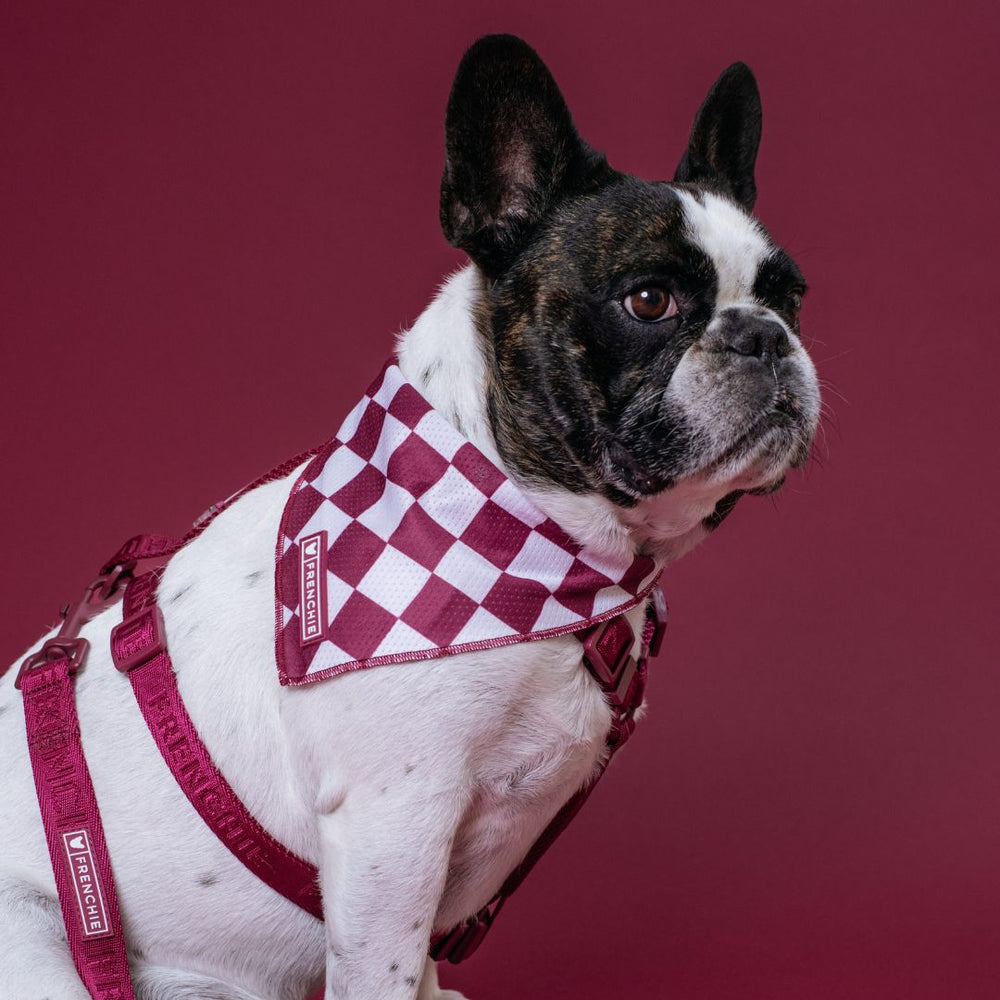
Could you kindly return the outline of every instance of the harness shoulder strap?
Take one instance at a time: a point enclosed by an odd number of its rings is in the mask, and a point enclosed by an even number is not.
[[[124,592],[123,621],[112,630],[111,647],[115,666],[129,678],[140,711],[164,760],[181,789],[203,820],[235,857],[267,885],[321,921],[323,917],[322,902],[317,881],[317,869],[273,838],[255,819],[215,765],[184,706],[166,647],[162,615],[155,599],[159,573],[153,572],[132,579]]]
[[[80,737],[73,678],[85,661],[90,644],[78,634],[83,624],[114,601],[139,560],[167,558],[202,532],[216,515],[252,489],[285,476],[321,449],[317,446],[277,466],[220,504],[211,506],[182,538],[143,534],[128,540],[104,566],[77,603],[64,607],[59,632],[23,661],[14,685],[22,691],[28,749],[45,836],[72,958],[82,981],[94,1000],[135,1000],[109,854],[92,781]],[[257,876],[319,919],[323,917],[314,868],[276,842],[260,827],[217,772],[182,706],[163,643],[162,619],[155,604],[155,577],[148,592],[136,591],[129,637],[122,633],[123,670],[130,671],[160,657],[167,676],[154,670],[132,682],[141,706],[170,705],[191,746],[199,748],[200,773],[209,775],[208,783],[186,785],[167,754],[174,741],[157,742],[187,796],[202,794],[201,803],[191,798],[200,814],[216,813],[214,831]],[[143,656],[143,639],[159,649]],[[215,813],[219,801],[229,808]],[[158,734],[144,711],[154,737]],[[141,692],[150,692],[145,702]]]
[[[72,654],[63,654],[52,660],[38,660],[22,668],[18,680],[22,692],[29,753],[42,820],[70,951],[80,978],[94,1000],[136,1000],[131,981],[111,865],[92,781],[83,751],[75,702],[73,677],[80,663]]]

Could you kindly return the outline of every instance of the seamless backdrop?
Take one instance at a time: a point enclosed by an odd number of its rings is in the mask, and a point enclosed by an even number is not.
[[[12,3],[3,5],[0,166],[0,433],[2,437],[0,650],[5,661],[19,656],[123,538],[139,531],[179,532],[208,505],[280,460],[329,435],[446,272],[462,263],[436,226],[443,112],[452,75],[465,46],[488,30],[521,33],[551,65],[583,135],[617,166],[652,178],[671,176],[696,107],[721,68],[740,58],[757,71],[765,112],[757,213],[802,264],[810,283],[803,330],[825,383],[828,412],[814,462],[774,499],[745,500],[715,537],[665,575],[672,617],[664,652],[653,667],[648,718],[581,816],[508,907],[480,955],[443,977],[475,1000],[641,1000],[984,1000],[1000,993],[999,682],[996,665],[998,336],[996,315],[997,5],[983,2],[612,4],[218,3]]]

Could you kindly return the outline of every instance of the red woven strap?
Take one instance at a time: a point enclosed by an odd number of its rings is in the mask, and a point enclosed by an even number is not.
[[[72,958],[82,980],[93,1000],[134,1000],[113,877],[93,785],[82,749],[72,676],[79,663],[67,655],[51,661],[36,663],[22,672],[19,681],[22,690],[29,754],[50,858]]]
[[[275,840],[251,814],[216,767],[183,705],[166,647],[162,616],[156,600],[157,573],[148,573],[131,580],[124,595],[123,621],[112,630],[111,645],[115,666],[129,677],[140,711],[167,766],[196,811],[234,856],[267,885],[318,919],[323,920],[322,903],[317,881],[317,869]]]

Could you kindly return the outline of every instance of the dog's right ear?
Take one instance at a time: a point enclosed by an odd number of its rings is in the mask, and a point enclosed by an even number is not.
[[[579,139],[562,95],[546,66],[531,47],[512,35],[491,35],[478,40],[463,56],[450,94],[446,118],[446,161],[441,187],[440,215],[443,232],[450,243],[465,250],[487,276],[494,279],[509,265],[540,220],[566,195],[593,189],[613,173],[602,157]]]

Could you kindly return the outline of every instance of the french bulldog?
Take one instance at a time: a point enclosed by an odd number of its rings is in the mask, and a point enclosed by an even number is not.
[[[109,635],[123,614],[115,604],[83,626],[90,657],[74,681],[81,733],[110,853],[136,997],[146,1000],[299,1000],[325,983],[326,1000],[457,1000],[459,993],[440,988],[428,941],[481,910],[567,799],[589,782],[604,758],[611,713],[606,697],[581,665],[581,642],[573,633],[357,671],[305,687],[275,682],[275,537],[297,471],[244,494],[167,563],[158,587],[169,652],[185,707],[219,770],[267,832],[318,869],[324,920],[311,916],[254,877],[195,814],[166,767],[109,652]],[[517,38],[501,35],[480,39],[462,58],[448,103],[439,217],[446,239],[470,257],[397,344],[399,370],[420,395],[580,547],[613,560],[646,555],[662,568],[712,533],[742,495],[772,492],[807,458],[820,413],[819,383],[798,329],[805,282],[798,266],[752,215],[762,107],[754,77],[740,62],[723,71],[697,113],[686,149],[670,181],[648,181],[618,171],[578,136],[560,91],[537,53]],[[86,1000],[88,994],[71,959],[36,799],[15,668],[0,686],[0,755],[7,765],[0,815],[6,845],[0,861],[0,995],[11,1000]],[[645,600],[625,612],[636,637],[642,633]]]

